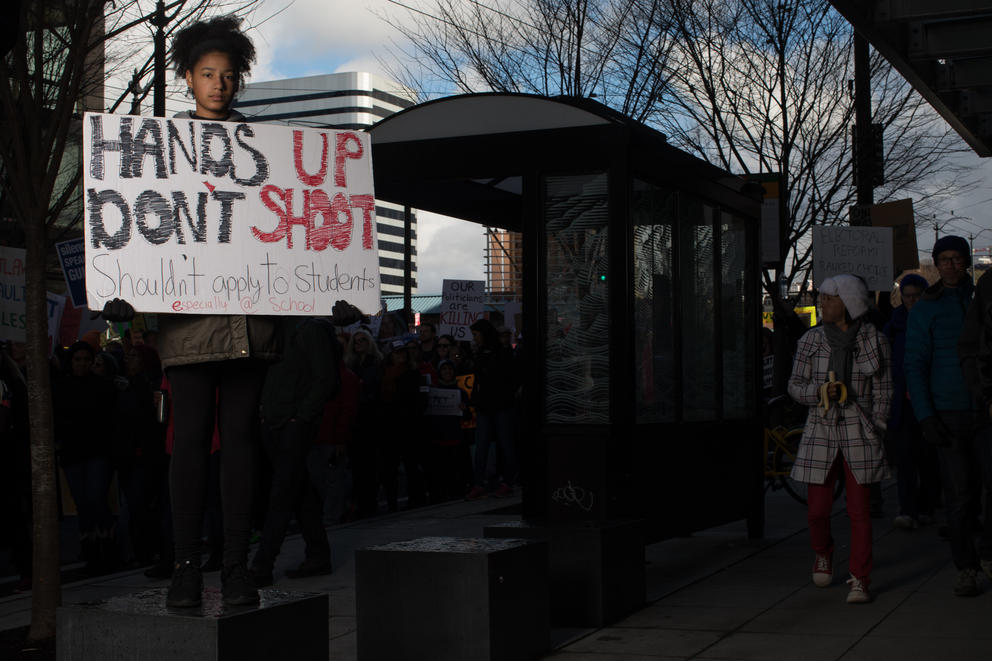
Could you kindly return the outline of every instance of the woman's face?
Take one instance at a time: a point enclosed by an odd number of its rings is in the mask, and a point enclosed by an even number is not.
[[[130,349],[125,354],[125,366],[128,376],[135,376],[141,372],[143,368],[143,364],[139,354],[136,350]]]
[[[441,367],[439,376],[442,381],[449,382],[455,380],[455,371],[454,366],[450,364],[446,364]]]
[[[439,339],[436,344],[436,349],[439,359],[445,359],[450,357],[450,353],[452,350],[451,341],[445,338]]]
[[[369,350],[369,341],[368,336],[363,333],[355,335],[352,342],[354,352],[360,354],[366,354]]]
[[[822,314],[822,320],[824,323],[839,324],[845,322],[845,313],[846,309],[840,296],[820,293],[820,303]]]
[[[908,285],[900,288],[902,302],[908,312],[920,300],[923,292],[921,288],[912,285]]]
[[[87,375],[90,372],[94,362],[93,354],[85,350],[78,350],[72,355],[71,366],[72,374],[79,377]]]
[[[216,51],[204,54],[186,74],[186,81],[193,94],[196,106],[195,115],[208,119],[226,119],[229,113],[229,109],[238,87],[238,75],[228,54]]]
[[[92,371],[96,376],[107,376],[108,374],[107,366],[105,357],[101,355],[97,355],[93,360]]]

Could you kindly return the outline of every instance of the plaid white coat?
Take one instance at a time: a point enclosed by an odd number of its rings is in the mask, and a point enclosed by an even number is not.
[[[820,386],[828,381],[828,367],[831,350],[823,326],[814,328],[800,337],[788,387],[789,394],[796,402],[809,406],[810,410],[791,475],[797,481],[813,484],[823,484],[838,452],[842,453],[858,483],[865,484],[879,481],[889,475],[884,455],[882,440],[893,392],[890,346],[886,337],[868,323],[863,323],[857,335],[853,355],[853,364],[848,399],[843,405],[833,401],[827,413],[818,406]]]

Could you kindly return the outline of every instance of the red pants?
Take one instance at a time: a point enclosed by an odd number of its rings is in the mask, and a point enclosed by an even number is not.
[[[834,544],[830,527],[834,485],[843,466],[846,483],[846,498],[847,512],[851,526],[851,548],[849,560],[849,570],[852,575],[863,580],[869,579],[872,567],[872,525],[870,513],[870,488],[868,484],[862,485],[857,483],[842,455],[839,453],[823,485],[808,485],[808,519],[812,548],[816,554],[833,554]]]

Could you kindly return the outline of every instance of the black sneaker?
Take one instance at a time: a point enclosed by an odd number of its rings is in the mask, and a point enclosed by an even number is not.
[[[308,559],[302,562],[296,569],[291,569],[286,571],[286,576],[292,579],[296,579],[321,575],[327,575],[331,574],[333,570],[330,560],[321,561]]]
[[[268,587],[274,584],[274,578],[272,569],[268,569],[258,566],[252,566],[249,570],[254,586],[258,588]]]
[[[201,595],[203,587],[202,575],[198,561],[188,561],[178,562],[173,566],[172,581],[168,590],[166,602],[167,607],[184,608],[198,607],[201,603]]]
[[[221,571],[222,597],[224,605],[249,605],[259,603],[259,594],[254,582],[245,562],[239,562],[232,565],[224,566]]]

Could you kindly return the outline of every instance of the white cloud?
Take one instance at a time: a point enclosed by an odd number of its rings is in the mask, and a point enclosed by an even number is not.
[[[383,0],[280,0],[263,4],[253,18],[254,28],[251,33],[258,50],[258,63],[252,78],[256,81],[278,79],[351,70],[364,70],[379,73],[383,71],[376,59],[397,36],[397,32],[376,14],[386,12],[395,15],[403,10]]]
[[[485,267],[484,260],[485,238],[483,225],[423,211],[417,211],[418,277],[418,294],[440,294],[443,279],[460,279],[485,280]]]

